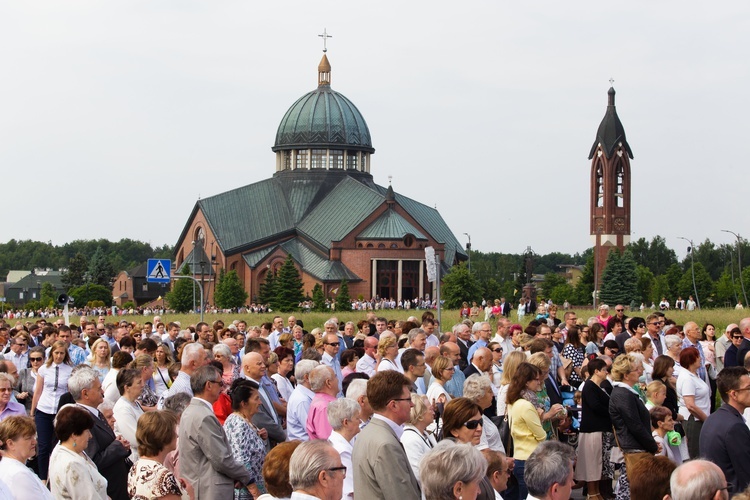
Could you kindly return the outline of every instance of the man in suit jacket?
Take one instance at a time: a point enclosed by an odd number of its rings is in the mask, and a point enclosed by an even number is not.
[[[257,352],[249,352],[243,357],[242,368],[244,377],[254,382],[260,386],[259,393],[261,397],[261,404],[257,412],[253,418],[253,424],[262,429],[266,429],[269,438],[265,442],[267,451],[276,444],[287,440],[287,435],[281,424],[281,420],[275,410],[270,397],[269,397],[260,381],[266,373],[266,365],[261,354]]]
[[[701,430],[699,443],[700,455],[719,466],[724,472],[727,483],[731,485],[730,492],[741,492],[750,485],[750,432],[743,418],[743,411],[750,406],[750,377],[743,367],[725,367],[717,376],[717,388],[724,403],[719,409],[707,418]]]
[[[113,500],[126,500],[130,498],[127,492],[127,475],[132,464],[128,457],[130,453],[130,444],[121,437],[116,437],[113,431],[97,408],[103,402],[103,392],[98,372],[92,368],[82,367],[71,375],[68,382],[68,387],[72,397],[78,405],[89,411],[94,418],[94,426],[91,430],[92,436],[87,445],[86,452],[97,467],[98,471],[107,479],[107,494]]]
[[[460,354],[459,369],[462,371],[468,367],[468,354],[469,348],[473,345],[473,341],[471,339],[471,331],[470,327],[462,323],[460,323],[454,326],[453,331],[457,339],[456,343],[460,350]]]
[[[179,428],[179,460],[181,476],[193,486],[195,500],[216,500],[232,498],[235,484],[246,485],[252,480],[244,465],[233,460],[229,443],[223,429],[213,411],[212,406],[218,399],[223,387],[222,372],[214,366],[208,365],[197,369],[190,378],[192,390],[195,396],[182,415]]]
[[[470,364],[463,372],[467,380],[472,375],[484,376],[489,379],[489,373],[492,367],[492,353],[488,347],[481,347],[475,351]],[[491,405],[483,410],[483,412],[488,418],[492,418],[497,415],[496,410],[497,406],[496,402],[496,398],[493,394],[492,402]]]
[[[369,380],[367,386],[367,399],[375,412],[369,424],[361,431],[354,445],[352,456],[352,463],[354,471],[354,488],[357,496],[369,500],[382,499],[419,500],[421,496],[420,488],[403,447],[400,442],[400,437],[403,432],[403,424],[409,421],[409,413],[412,406],[409,389],[409,380],[402,374],[392,369],[378,373]]]

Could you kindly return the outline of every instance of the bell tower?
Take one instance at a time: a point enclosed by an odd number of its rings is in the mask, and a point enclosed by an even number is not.
[[[590,151],[591,171],[590,232],[594,246],[595,271],[594,287],[597,292],[600,288],[601,275],[606,263],[608,253],[615,248],[621,252],[630,241],[631,207],[631,184],[630,161],[633,157],[631,149],[627,142],[624,129],[615,109],[615,90],[612,86],[608,91],[608,104],[605,115],[599,126],[594,143]]]

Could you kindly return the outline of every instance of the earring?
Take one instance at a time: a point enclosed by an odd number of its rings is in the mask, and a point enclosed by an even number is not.
[[[74,440],[73,445],[74,449],[77,445],[77,444]]]

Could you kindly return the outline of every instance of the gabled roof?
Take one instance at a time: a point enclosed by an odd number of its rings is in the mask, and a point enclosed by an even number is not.
[[[624,128],[618,117],[615,106],[615,90],[611,87],[608,92],[608,104],[606,112],[597,132],[596,138],[590,152],[589,159],[592,159],[599,144],[601,144],[604,153],[607,158],[611,158],[619,144],[622,144],[631,160],[633,155],[629,145],[626,140]]]
[[[210,258],[206,253],[202,245],[196,244],[183,262],[181,267],[188,266],[188,273],[192,275],[202,274],[208,274]],[[135,269],[139,269],[143,266],[141,273],[133,276],[146,277],[146,263],[145,263]],[[182,269],[173,269],[172,274],[178,274]],[[200,266],[202,262],[204,266]]]
[[[408,233],[419,239],[427,240],[423,234],[403,217],[394,210],[390,209],[385,212],[360,233],[356,238],[369,239],[403,239]]]
[[[63,289],[62,278],[62,272],[58,271],[47,271],[42,274],[29,274],[27,275],[17,282],[8,287],[8,289],[21,289],[25,288],[31,290],[36,290],[40,285],[36,282],[43,283],[51,283],[55,289]]]
[[[288,254],[310,275],[323,281],[339,282],[344,279],[350,282],[362,280],[355,274],[339,261],[330,261],[298,238],[294,238],[280,244],[267,247],[263,249],[248,253],[243,255],[244,261],[253,269],[270,254],[279,247]]]
[[[359,182],[347,177],[339,183],[299,225],[298,230],[326,248],[330,248],[331,242],[341,240],[378,207],[384,202],[384,196],[378,192]]]
[[[25,270],[10,270],[6,278],[6,283],[15,283],[19,281],[31,273],[31,271]]]
[[[202,210],[211,229],[223,251],[228,254],[234,249],[275,235],[294,228],[293,218],[280,183],[271,178],[198,201],[198,205]]]

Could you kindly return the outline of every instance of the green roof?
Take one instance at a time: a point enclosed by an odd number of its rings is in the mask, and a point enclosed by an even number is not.
[[[348,281],[361,281],[361,278],[354,273],[339,261],[330,261],[324,256],[307,245],[298,238],[294,238],[277,245],[270,246],[266,248],[252,252],[247,253],[243,255],[245,262],[253,269],[270,254],[279,247],[288,254],[310,275],[323,281],[333,281],[338,282],[344,279]]]
[[[269,179],[201,200],[198,203],[220,245],[225,252],[271,237],[294,228],[292,215],[280,183],[273,179]]]
[[[423,234],[403,217],[394,210],[389,209],[360,233],[357,237],[365,239],[403,239],[408,233],[419,239],[428,239]]]
[[[384,202],[384,196],[367,186],[357,181],[347,177],[337,185],[299,225],[297,229],[326,248],[330,248],[332,241],[338,241],[342,239]]]

